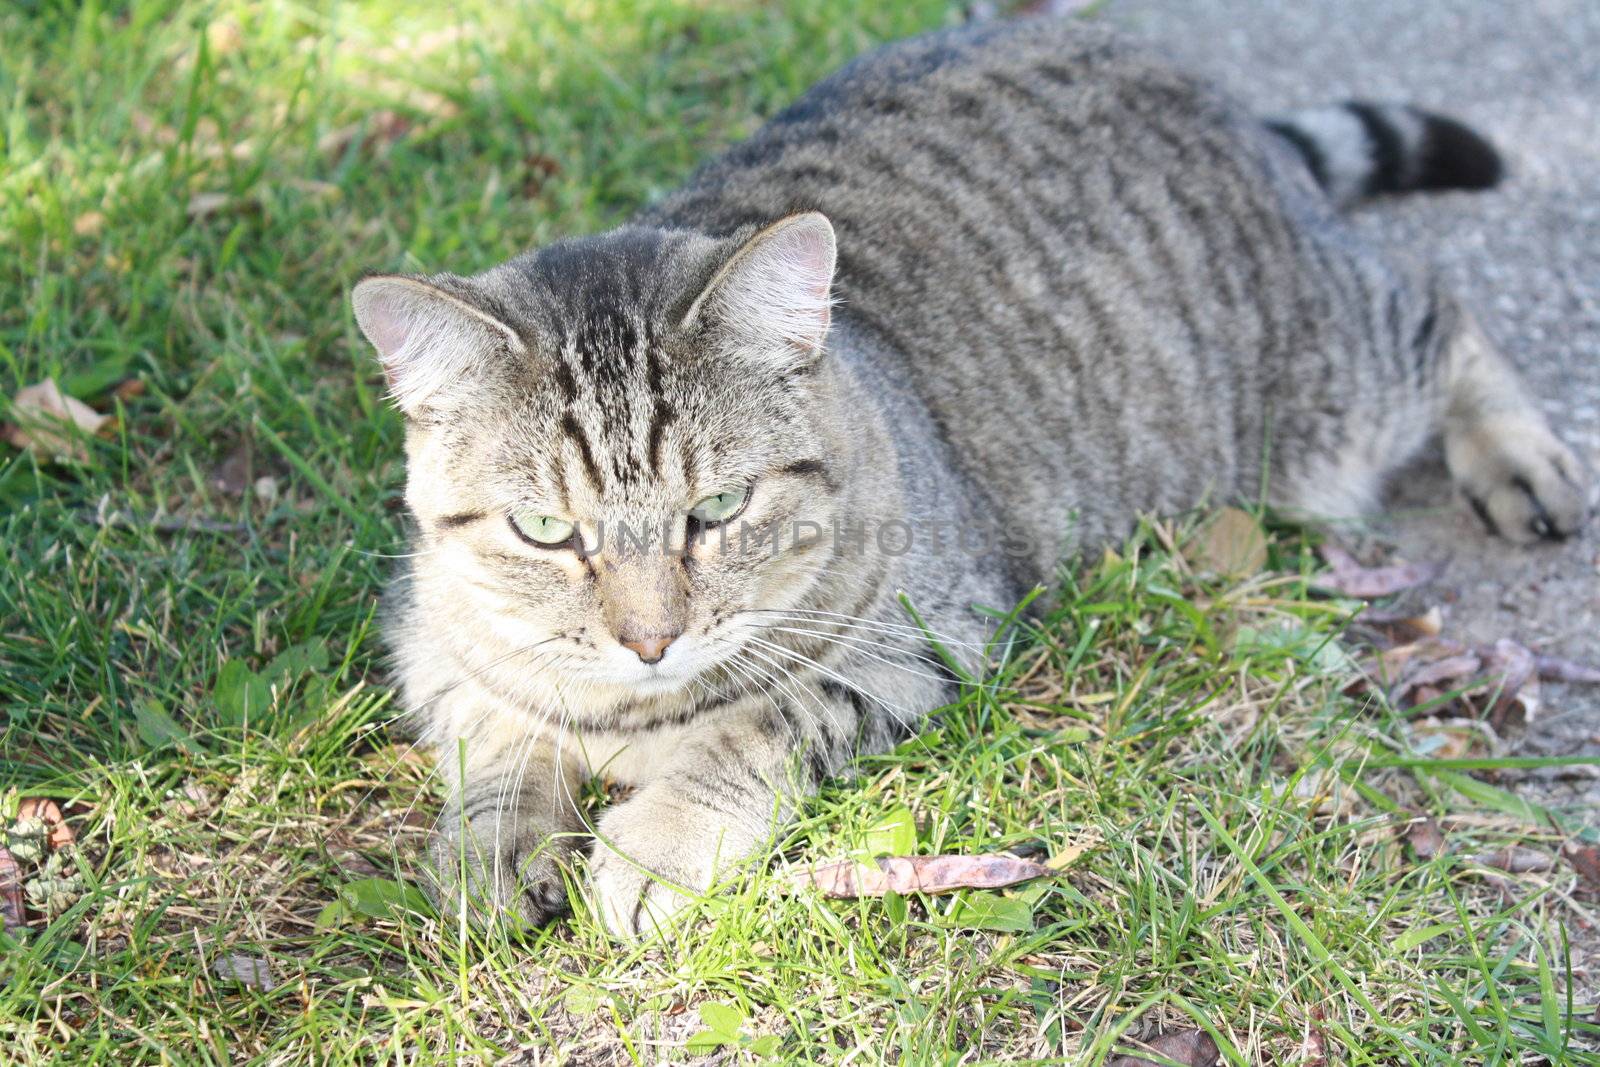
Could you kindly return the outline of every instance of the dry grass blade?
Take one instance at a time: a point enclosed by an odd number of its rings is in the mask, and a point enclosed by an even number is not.
[[[814,888],[829,897],[845,899],[883,896],[891,892],[904,895],[949,893],[962,889],[996,889],[1055,874],[1052,868],[1032,861],[1005,855],[939,855],[927,856],[879,857],[875,868],[850,859],[808,868],[793,875],[793,887],[797,889]]]

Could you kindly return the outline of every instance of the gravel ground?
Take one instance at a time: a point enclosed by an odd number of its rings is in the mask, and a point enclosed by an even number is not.
[[[1111,0],[1104,16],[1205,72],[1264,112],[1355,97],[1412,102],[1456,114],[1490,135],[1510,162],[1511,178],[1493,193],[1403,197],[1376,203],[1357,212],[1355,224],[1376,243],[1425,257],[1440,267],[1478,311],[1485,328],[1522,367],[1556,428],[1594,470],[1600,470],[1600,58],[1600,4],[1590,0],[1426,0],[1398,5],[1390,0]],[[1453,498],[1437,456],[1417,463],[1397,477],[1388,515],[1372,532],[1407,559],[1448,561],[1448,570],[1431,597],[1447,604],[1446,634],[1474,642],[1514,636],[1539,649],[1600,667],[1600,519],[1592,520],[1584,536],[1564,545],[1520,551],[1487,537],[1471,514]],[[1545,685],[1541,714],[1526,732],[1509,739],[1515,750],[1531,754],[1600,754],[1600,688]],[[1567,772],[1524,780],[1523,787],[1545,802],[1584,811],[1591,823],[1600,822],[1600,780]],[[1584,938],[1592,967],[1600,968],[1600,941],[1593,930]]]

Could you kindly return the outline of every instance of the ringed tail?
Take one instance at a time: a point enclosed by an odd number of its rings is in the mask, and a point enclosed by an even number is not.
[[[1422,190],[1480,190],[1495,187],[1505,172],[1500,154],[1485,137],[1453,118],[1405,105],[1352,101],[1345,104],[1294,111],[1268,120],[1267,126],[1297,150],[1313,176],[1337,206],[1343,207],[1374,195]]]

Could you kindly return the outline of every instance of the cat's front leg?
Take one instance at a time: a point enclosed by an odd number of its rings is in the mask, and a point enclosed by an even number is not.
[[[671,753],[665,754],[661,768],[636,794],[608,811],[599,821],[590,862],[592,900],[607,928],[621,936],[645,934],[664,922],[741,861],[763,850],[822,778],[848,760],[857,715],[850,703],[809,687],[789,685],[787,694],[744,698],[707,715]]]
[[[581,823],[575,800],[580,782],[580,769],[550,738],[534,730],[523,715],[489,711],[465,734],[436,746],[439,770],[452,785],[450,800],[438,821],[430,863],[435,898],[450,912],[465,910],[476,919],[494,921],[509,917],[529,925],[539,925],[567,908],[563,862],[580,844]]]

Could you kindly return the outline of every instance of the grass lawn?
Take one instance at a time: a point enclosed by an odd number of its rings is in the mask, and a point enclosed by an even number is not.
[[[1064,579],[1058,606],[1014,658],[911,742],[824,790],[767,865],[735,880],[672,939],[614,945],[587,911],[527,936],[467,935],[429,913],[404,883],[439,802],[425,759],[394,726],[374,608],[392,554],[402,551],[400,428],[345,299],[363,269],[480,269],[530,245],[614,224],[843,60],[881,40],[953,21],[952,4],[796,0],[683,4],[647,0],[562,5],[23,0],[0,10],[0,395],[47,378],[116,421],[64,462],[0,444],[0,817],[9,826],[25,797],[57,800],[77,841],[47,862],[18,845],[32,922],[0,932],[0,1060],[22,1063],[451,1062],[652,1063],[710,1052],[726,1061],[1105,1063],[1128,1041],[1170,1028],[1205,1030],[1229,1064],[1600,1063],[1600,1020],[1570,979],[1563,926],[1596,921],[1595,893],[1563,862],[1508,873],[1481,860],[1512,845],[1551,858],[1572,837],[1595,841],[1594,814],[1543,811],[1493,784],[1501,760],[1440,760],[1405,714],[1348,690],[1357,656],[1345,630],[1357,606],[1310,590],[1316,560],[1300,533],[1278,533],[1266,568],[1233,580],[1203,578],[1175,547],[1187,527],[1162,525]],[[784,891],[787,870],[861,849],[952,853],[1020,849],[1058,859],[1062,876],[1007,892],[834,902]]]

